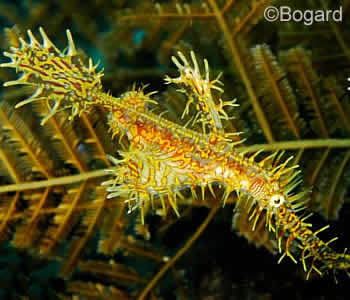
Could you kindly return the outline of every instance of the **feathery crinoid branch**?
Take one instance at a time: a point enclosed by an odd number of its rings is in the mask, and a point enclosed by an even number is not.
[[[99,177],[106,175],[104,168],[111,166],[104,151],[114,154],[110,142],[103,137],[108,135],[108,127],[98,120],[106,120],[106,116],[100,111],[94,109],[88,116],[82,112],[78,121],[68,122],[69,116],[66,111],[59,111],[54,99],[61,103],[64,97],[59,90],[63,86],[56,85],[56,92],[50,95],[43,85],[38,86],[30,82],[35,77],[34,73],[23,76],[19,81],[7,82],[8,86],[26,82],[31,89],[33,85],[37,89],[30,98],[21,102],[19,106],[33,102],[33,110],[26,105],[16,111],[6,98],[0,104],[1,143],[0,150],[1,190],[0,231],[1,239],[11,239],[12,246],[23,249],[29,249],[32,253],[47,256],[55,256],[62,247],[62,242],[66,241],[65,247],[69,249],[69,260],[62,264],[62,275],[69,276],[79,260],[83,249],[106,211],[105,192],[98,189],[100,182]],[[27,63],[36,70],[35,64],[36,60],[45,62],[45,55],[51,58],[50,53],[41,53],[38,59],[32,51],[22,62]],[[22,38],[12,35],[12,49],[28,45]],[[47,74],[47,81],[52,75],[50,69],[52,65],[48,63],[43,68]],[[39,43],[35,39],[31,33],[31,47],[38,47]],[[46,37],[45,46],[58,50]],[[73,227],[79,231],[79,243],[76,243],[77,238],[72,231]],[[42,115],[45,126],[41,127],[38,121],[38,116]],[[125,205],[119,201],[113,204],[121,209]],[[76,54],[72,48],[68,54],[73,56]],[[76,72],[77,69],[72,68],[70,72]],[[69,63],[75,63],[77,57]]]
[[[107,187],[108,199],[122,197],[129,205],[129,211],[140,208],[142,224],[148,208],[160,205],[165,216],[169,207],[179,216],[177,201],[182,198],[182,191],[188,188],[196,199],[196,188],[200,187],[203,200],[206,186],[214,194],[214,188],[218,184],[224,187],[223,200],[224,205],[234,190],[238,195],[237,208],[242,209],[243,198],[248,198],[248,209],[250,224],[253,231],[260,225],[263,214],[266,228],[276,236],[277,248],[282,255],[279,262],[287,255],[296,263],[298,256],[309,278],[312,270],[321,275],[329,271],[346,270],[350,267],[350,255],[343,253],[336,253],[329,245],[334,239],[324,243],[317,235],[328,226],[312,232],[306,217],[300,217],[297,212],[303,208],[308,196],[307,190],[297,193],[296,188],[301,182],[297,165],[291,164],[293,157],[282,160],[282,153],[276,152],[260,160],[255,159],[263,149],[248,157],[236,147],[242,140],[234,142],[230,138],[238,133],[226,133],[220,121],[228,118],[223,106],[234,105],[233,102],[224,102],[214,94],[213,89],[222,94],[218,78],[210,80],[208,61],[204,60],[204,76],[194,55],[190,54],[192,65],[182,53],[172,59],[180,73],[178,78],[166,77],[166,83],[176,83],[187,97],[186,114],[189,106],[193,103],[197,112],[195,119],[203,124],[204,132],[198,132],[179,125],[151,112],[149,105],[156,102],[150,97],[154,92],[146,93],[144,88],[134,88],[118,97],[114,97],[102,91],[101,81],[102,73],[97,73],[91,59],[87,68],[77,57],[71,33],[67,30],[68,50],[63,54],[48,39],[44,31],[40,29],[43,40],[40,44],[29,30],[30,44],[21,39],[21,47],[11,47],[11,53],[5,53],[12,61],[1,65],[4,67],[11,67],[23,73],[20,79],[5,83],[5,86],[20,84],[32,85],[37,88],[34,96],[17,104],[17,108],[32,102],[43,102],[50,108],[41,121],[46,126],[65,109],[71,109],[70,119],[80,116],[97,106],[108,112],[108,120],[112,137],[116,135],[126,136],[130,144],[129,148],[119,153],[120,158],[109,156],[110,161],[117,167],[109,170],[114,178],[103,183]],[[61,206],[72,205],[64,216],[57,215],[58,230],[49,235],[59,240],[63,235],[64,227],[60,221],[72,217],[76,208],[84,204],[86,188],[90,185],[88,181],[71,190],[70,195],[62,201]],[[261,64],[265,66],[265,74],[272,85],[277,83],[271,69],[271,56],[256,49]],[[69,162],[82,172],[86,171],[86,166],[71,154]],[[295,130],[293,119],[284,108],[289,126]],[[281,91],[276,86],[275,97],[281,98]],[[76,149],[76,139],[72,137],[73,148],[69,153]],[[102,246],[106,251],[110,246],[104,242]],[[61,142],[62,136],[56,131],[57,139]],[[48,250],[54,245],[55,241],[49,243]],[[96,225],[96,218],[89,218],[92,222]],[[41,207],[45,200],[40,200]],[[90,227],[87,234],[92,232]]]
[[[293,77],[296,87],[300,92],[300,101],[309,117],[309,131],[311,131],[320,138],[328,138],[340,133],[344,137],[348,137],[350,133],[348,125],[349,119],[344,100],[343,103],[338,99],[343,93],[339,84],[335,78],[320,78],[319,74],[312,67],[312,57],[310,52],[300,47],[297,47],[281,53],[281,63],[289,74]],[[338,215],[339,210],[343,203],[346,189],[347,166],[349,162],[350,154],[348,147],[341,151],[334,150],[333,143],[329,143],[328,147],[318,150],[317,152],[313,151],[312,156],[319,158],[305,163],[305,181],[310,185],[314,185],[318,187],[320,191],[314,190],[311,196],[311,200],[308,205],[321,212],[326,218],[335,219]],[[335,176],[327,176],[327,174],[335,174]]]

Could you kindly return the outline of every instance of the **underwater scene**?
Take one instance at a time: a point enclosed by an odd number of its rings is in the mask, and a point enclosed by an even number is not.
[[[310,0],[281,1],[265,0],[84,0],[0,0],[0,299],[37,300],[105,300],[205,300],[348,299],[350,278],[350,59],[350,1]]]

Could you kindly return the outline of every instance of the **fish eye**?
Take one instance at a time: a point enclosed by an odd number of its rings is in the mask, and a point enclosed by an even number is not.
[[[276,194],[272,196],[270,200],[270,204],[277,207],[281,205],[285,200],[284,196],[279,194]]]

